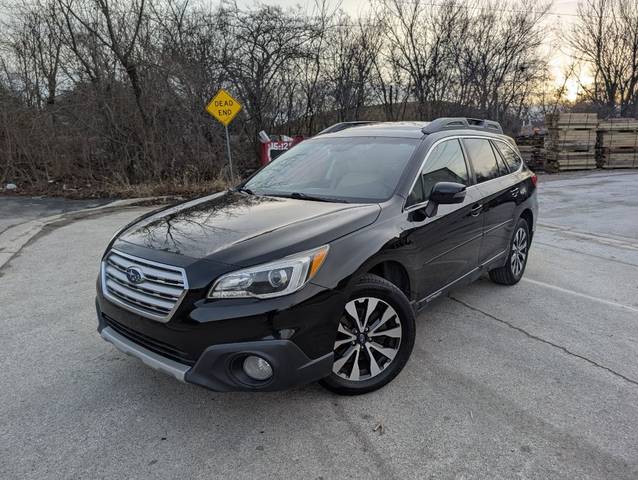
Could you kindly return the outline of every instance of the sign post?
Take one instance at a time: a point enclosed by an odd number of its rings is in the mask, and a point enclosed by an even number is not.
[[[241,110],[241,104],[224,89],[220,89],[216,95],[209,102],[206,107],[206,111],[217,120],[224,125],[225,128],[227,149],[229,164],[231,183],[234,179],[233,169],[230,145],[228,126]]]
[[[231,183],[234,177],[233,172],[233,170],[232,159],[230,145],[228,127],[226,124],[225,128],[226,138],[227,151],[229,160],[229,164],[231,181]]]

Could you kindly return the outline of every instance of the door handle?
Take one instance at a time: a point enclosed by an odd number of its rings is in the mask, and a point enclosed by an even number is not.
[[[470,212],[472,216],[476,217],[477,216],[481,213],[483,206],[482,204],[477,204],[472,207]]]
[[[515,197],[517,196],[519,192],[519,188],[517,187],[516,187],[512,189],[511,188],[510,192],[513,197]]]

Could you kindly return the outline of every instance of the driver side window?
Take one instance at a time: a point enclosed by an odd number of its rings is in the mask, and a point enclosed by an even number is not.
[[[443,142],[434,147],[429,156],[417,180],[413,189],[408,198],[407,206],[424,202],[428,199],[434,185],[439,182],[454,182],[469,186],[469,176],[463,152],[460,143],[458,139],[451,139]]]

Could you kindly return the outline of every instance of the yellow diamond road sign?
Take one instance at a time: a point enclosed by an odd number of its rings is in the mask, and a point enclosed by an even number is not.
[[[220,89],[218,93],[211,100],[206,107],[207,112],[214,117],[225,126],[228,126],[241,109],[240,103],[227,92],[223,89]]]

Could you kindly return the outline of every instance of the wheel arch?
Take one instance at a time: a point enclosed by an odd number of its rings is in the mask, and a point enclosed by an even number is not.
[[[374,274],[388,281],[398,287],[408,299],[411,299],[411,281],[407,269],[398,260],[378,260],[366,269],[366,273]]]
[[[527,222],[528,226],[529,233],[530,239],[531,240],[533,236],[534,225],[533,220],[534,222],[534,216],[532,210],[529,208],[527,208],[522,211],[520,218],[524,219]]]

